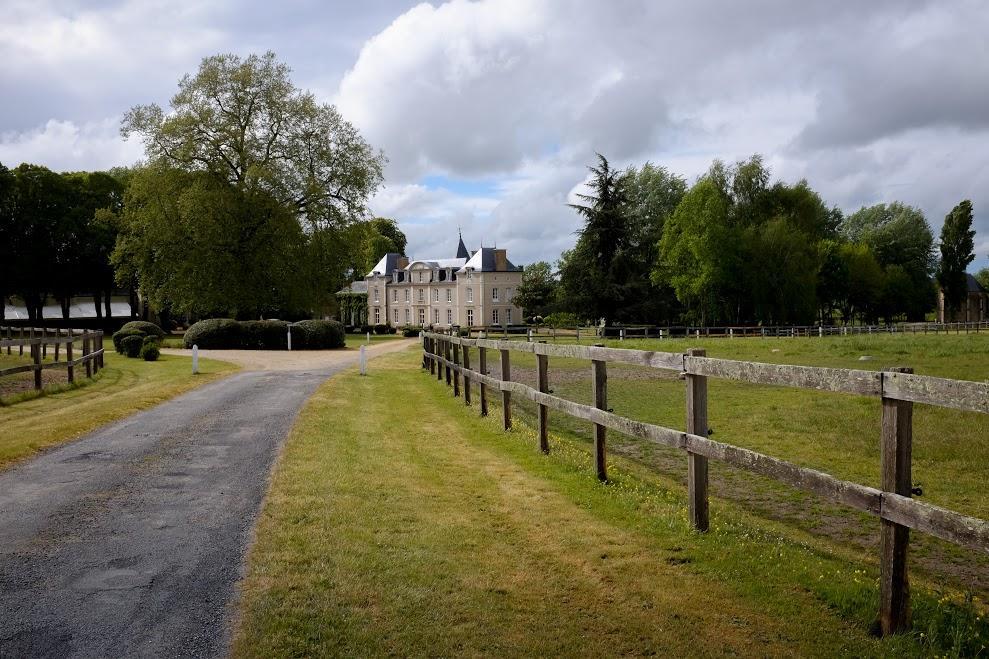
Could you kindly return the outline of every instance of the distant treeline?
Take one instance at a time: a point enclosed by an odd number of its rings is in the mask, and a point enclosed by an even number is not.
[[[920,209],[896,202],[866,207],[846,217],[838,208],[827,205],[805,180],[792,185],[771,180],[770,172],[758,155],[730,166],[718,161],[690,187],[683,178],[652,164],[615,171],[602,155],[589,183],[591,191],[572,207],[585,219],[575,247],[563,253],[555,267],[543,261],[527,267],[516,300],[529,316],[569,311],[581,319],[617,323],[773,324],[865,321],[922,320],[935,306],[939,283],[949,292],[949,306],[958,304],[965,295],[965,267],[972,261],[972,204],[962,201],[946,219],[939,260],[930,226]]]
[[[67,318],[72,297],[82,294],[92,295],[97,317],[102,317],[104,308],[109,316],[111,292],[117,288],[109,257],[115,245],[117,231],[112,216],[122,207],[127,171],[56,173],[44,167],[24,163],[11,171],[0,163],[0,302],[16,295],[25,301],[30,320],[40,319],[46,300],[51,296],[60,303],[63,317]],[[4,312],[0,303],[0,320]]]

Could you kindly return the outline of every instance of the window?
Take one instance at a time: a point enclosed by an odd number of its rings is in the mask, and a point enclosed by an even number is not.
[[[499,301],[499,289],[495,287],[496,288],[492,288],[492,300],[496,302]]]
[[[375,324],[380,324],[380,309],[375,307],[374,312],[374,320]]]
[[[398,316],[398,309],[393,309],[393,321],[397,324],[399,319]]]
[[[425,310],[421,308],[418,311],[418,323],[421,327],[425,325]]]
[[[467,323],[468,327],[473,325],[473,309],[467,309],[466,315]]]
[[[408,324],[410,323],[410,311],[407,307],[405,310],[405,323]]]
[[[452,325],[453,323],[453,314],[451,309],[447,309],[447,324]]]
[[[398,300],[398,293],[397,289],[393,289],[393,293],[392,300],[393,302],[397,302]]]
[[[496,325],[499,324],[499,310],[497,309],[493,309],[492,312],[492,324]]]
[[[434,289],[433,293],[433,301],[435,302],[439,302],[439,289]]]
[[[421,270],[418,274],[418,282],[422,283],[423,281],[423,273]]]
[[[512,310],[513,309],[510,308],[506,309],[506,323],[510,325],[512,322]]]
[[[418,299],[419,303],[423,303],[425,300],[424,295],[425,297],[424,289],[420,288],[419,290],[418,288]]]
[[[466,290],[466,301],[469,303],[473,303],[473,290],[470,286]]]
[[[374,287],[373,290],[373,301],[375,302],[379,302],[379,291],[378,287]]]
[[[512,301],[512,289],[510,288],[506,288],[505,291],[505,298],[506,302],[511,303]]]
[[[446,299],[447,303],[452,303],[452,289],[447,289],[446,294]]]
[[[406,288],[405,291],[405,302],[408,303],[410,302],[410,289]]]
[[[439,309],[434,309],[433,320],[434,324],[438,324],[439,322]]]
[[[472,268],[467,268],[466,271],[467,279],[470,280],[472,279]]]

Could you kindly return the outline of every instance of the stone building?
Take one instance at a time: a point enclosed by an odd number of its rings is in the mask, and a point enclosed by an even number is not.
[[[367,308],[367,323],[372,324],[387,324],[398,327],[502,326],[522,323],[522,311],[512,301],[522,277],[522,268],[514,265],[508,260],[506,250],[482,247],[472,252],[468,251],[461,236],[454,258],[411,259],[398,253],[387,253],[365,277]],[[353,296],[354,286],[344,290]]]
[[[953,312],[946,308],[943,291],[938,291],[938,322],[982,322],[989,319],[989,294],[972,274],[966,273],[967,287],[967,294],[959,309]]]

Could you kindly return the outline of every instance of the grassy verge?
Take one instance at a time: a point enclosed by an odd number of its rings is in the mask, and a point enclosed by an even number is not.
[[[105,343],[105,367],[97,377],[90,381],[77,371],[77,385],[71,387],[63,385],[47,389],[40,395],[0,408],[0,470],[49,446],[76,438],[105,424],[150,407],[191,389],[216,379],[236,369],[232,364],[201,358],[199,375],[191,375],[190,357],[163,355],[157,362],[148,362],[138,359],[129,359],[114,353],[112,344],[108,339]]]
[[[712,532],[703,536],[688,529],[683,486],[628,460],[614,458],[610,485],[597,484],[584,443],[565,434],[553,436],[550,456],[538,454],[533,433],[523,424],[506,435],[494,416],[483,419],[418,369],[419,355],[412,351],[380,358],[366,379],[349,372],[327,381],[302,412],[275,471],[250,555],[234,649],[236,656],[418,655],[489,654],[538,655],[709,654],[845,656],[913,655],[978,651],[979,635],[989,631],[973,609],[916,589],[917,633],[880,641],[869,635],[878,591],[875,566],[836,552],[827,545],[727,503],[714,507]]]

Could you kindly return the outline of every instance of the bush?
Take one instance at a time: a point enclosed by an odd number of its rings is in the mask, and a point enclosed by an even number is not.
[[[293,349],[330,349],[341,348],[345,346],[345,334],[343,325],[337,321],[331,320],[303,320],[292,325],[293,337]]]
[[[144,332],[138,329],[126,329],[126,326],[112,335],[112,341],[115,349],[118,354],[125,354],[121,343],[124,338],[130,336],[138,336],[143,338],[146,334]]]
[[[556,328],[569,327],[577,327],[580,323],[579,319],[576,314],[561,312],[558,312],[547,315],[543,321],[545,325]]]
[[[404,337],[409,338],[418,337],[421,330],[423,329],[410,326],[406,326],[402,328],[402,333]]]
[[[160,355],[160,338],[156,336],[148,336],[144,338],[140,351],[139,356],[146,361],[157,361]]]
[[[241,323],[229,318],[216,318],[198,321],[192,325],[186,332],[183,339],[185,346],[190,349],[194,344],[201,348],[213,348],[228,349],[242,347],[242,330]]]
[[[397,328],[394,326],[389,325],[388,328],[387,333],[391,335],[393,335],[397,334]]]
[[[120,342],[121,346],[121,353],[130,358],[135,358],[139,356],[145,340],[144,334],[132,334],[122,338]]]
[[[166,332],[156,324],[145,321],[131,321],[126,323],[121,327],[120,331],[137,330],[148,336],[155,336],[159,338],[163,338],[166,336]]]
[[[240,347],[247,349],[268,349],[275,350],[287,348],[287,336],[289,323],[281,320],[253,320],[240,322],[241,330],[241,340]],[[293,348],[295,348],[296,338],[293,330]]]
[[[377,324],[373,326],[373,333],[377,335],[385,335],[388,331],[388,325],[384,324]]]

